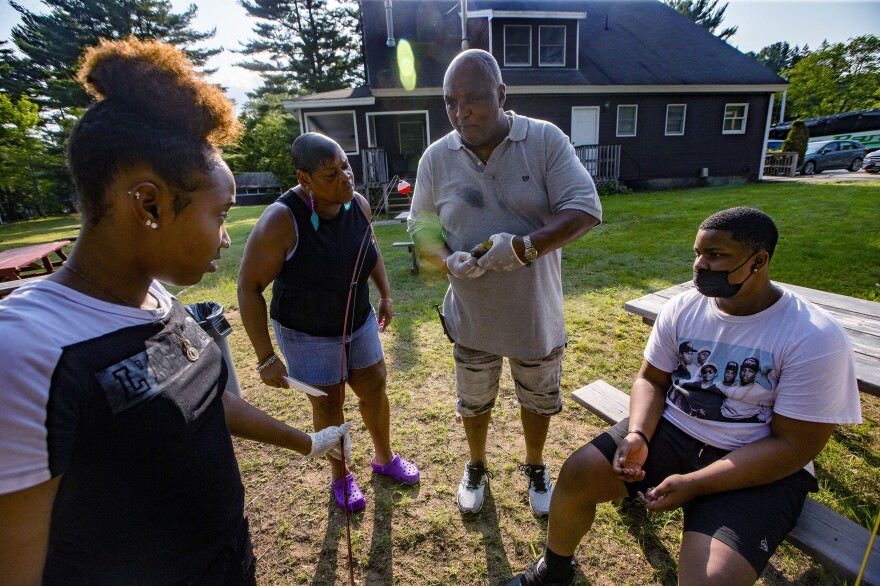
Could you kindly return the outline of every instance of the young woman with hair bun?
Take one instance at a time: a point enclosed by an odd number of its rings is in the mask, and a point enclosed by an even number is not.
[[[68,156],[82,220],[81,235],[63,268],[42,281],[24,286],[0,304],[0,502],[0,584],[254,584],[254,562],[243,504],[244,492],[230,434],[280,446],[314,458],[339,453],[344,439],[348,456],[348,423],[307,434],[279,422],[225,390],[229,368],[216,345],[159,282],[188,286],[198,282],[231,243],[224,222],[235,199],[234,180],[218,149],[241,133],[231,104],[218,88],[207,83],[180,51],[166,44],[132,39],[102,42],[84,53],[78,78],[97,99],[77,123],[70,134]]]

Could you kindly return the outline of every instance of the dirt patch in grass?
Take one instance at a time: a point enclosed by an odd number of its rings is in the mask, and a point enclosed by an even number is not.
[[[353,571],[357,585],[499,585],[527,566],[542,549],[547,523],[532,516],[527,502],[526,481],[516,466],[524,460],[524,446],[512,382],[505,371],[487,445],[492,473],[483,511],[478,515],[462,515],[454,497],[467,455],[462,427],[454,412],[453,372],[449,346],[440,346],[432,368],[422,368],[419,353],[401,351],[393,331],[383,334],[389,369],[388,393],[392,406],[392,447],[419,465],[423,478],[417,487],[404,487],[384,478],[372,477],[369,463],[373,450],[350,393],[346,405],[347,418],[355,421],[353,470],[367,499],[367,508],[351,517]],[[311,462],[281,450],[235,440],[246,490],[247,513],[251,521],[260,584],[348,585],[348,551],[345,519],[329,491],[329,473],[324,461]],[[676,584],[676,562],[681,534],[681,512],[652,515],[637,503],[623,506],[607,504],[600,507],[593,530],[577,550],[578,584],[603,585]],[[545,457],[554,479],[566,457],[606,426],[568,398],[563,412],[552,421]],[[312,428],[307,400],[300,394],[263,388],[252,369],[239,373],[248,400],[302,430]],[[758,584],[816,585],[842,583],[787,543],[776,554]],[[422,335],[443,340],[439,326],[429,322],[420,327]],[[578,371],[574,352],[565,359],[568,372]],[[565,388],[566,398],[575,389]]]

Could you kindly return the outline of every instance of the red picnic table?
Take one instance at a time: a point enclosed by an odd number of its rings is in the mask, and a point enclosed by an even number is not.
[[[19,280],[25,277],[43,275],[54,272],[55,268],[61,265],[68,258],[62,249],[71,243],[70,239],[54,242],[16,248],[0,251],[0,281],[10,281]],[[50,257],[54,253],[61,259],[53,262]]]

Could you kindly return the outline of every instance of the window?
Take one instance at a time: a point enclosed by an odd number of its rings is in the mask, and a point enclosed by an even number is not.
[[[539,26],[539,66],[565,66],[565,26]]]
[[[741,104],[726,104],[723,123],[723,134],[744,134],[746,130],[746,119],[748,108],[748,104],[743,103]]]
[[[666,119],[665,136],[679,136],[684,135],[685,127],[686,109],[686,105],[682,104],[667,104]]]
[[[525,25],[504,25],[504,66],[531,66],[531,26]]]
[[[418,121],[402,121],[398,123],[399,141],[400,153],[406,156],[418,157],[422,154],[426,147],[425,132],[425,126],[424,122]]]
[[[358,154],[358,144],[354,111],[341,112],[310,113],[305,115],[306,130],[321,133],[335,140],[347,154]]]
[[[616,136],[621,137],[631,137],[636,136],[637,120],[637,105],[619,105],[617,113],[617,125]]]

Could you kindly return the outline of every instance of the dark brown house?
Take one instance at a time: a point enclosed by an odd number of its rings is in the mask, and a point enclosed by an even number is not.
[[[396,175],[412,180],[424,147],[451,131],[442,100],[442,79],[447,65],[463,46],[491,51],[499,63],[507,90],[507,110],[553,122],[569,135],[574,145],[600,145],[577,150],[588,169],[600,180],[618,180],[635,189],[746,182],[760,179],[774,93],[788,87],[786,81],[658,0],[552,1],[361,0],[368,86],[288,99],[284,107],[299,117],[302,129],[327,133],[345,147],[361,185],[368,190]]]

